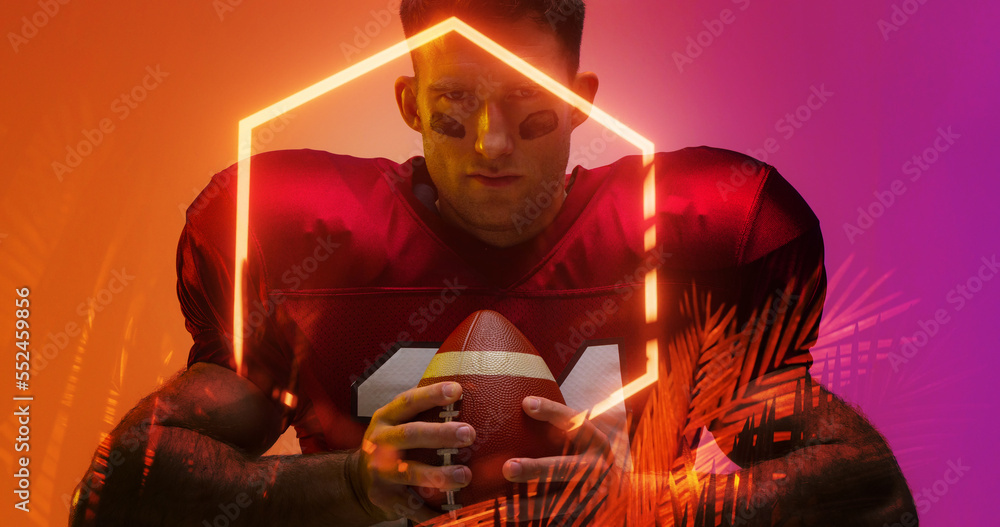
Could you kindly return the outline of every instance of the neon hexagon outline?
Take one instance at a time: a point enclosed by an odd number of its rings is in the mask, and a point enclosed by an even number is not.
[[[237,372],[243,373],[243,270],[247,259],[249,230],[249,195],[253,129],[372,71],[408,53],[452,32],[459,34],[569,104],[583,112],[639,149],[642,154],[647,172],[644,182],[643,195],[644,218],[648,226],[644,236],[645,251],[649,252],[655,247],[656,227],[651,221],[655,213],[655,174],[653,160],[655,147],[653,143],[604,111],[586,100],[458,18],[452,17],[273,104],[239,121],[237,183],[237,204],[235,262],[234,299],[233,342]],[[599,415],[656,381],[658,373],[658,344],[654,337],[647,342],[647,369],[645,373],[591,408],[580,413],[574,418],[574,428],[579,426],[585,419]],[[652,269],[645,275],[645,308],[647,325],[657,323],[656,269]]]

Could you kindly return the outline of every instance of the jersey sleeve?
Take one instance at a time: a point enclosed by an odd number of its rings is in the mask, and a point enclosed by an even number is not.
[[[748,224],[739,256],[739,294],[737,302],[737,322],[741,337],[746,342],[759,341],[754,365],[754,377],[796,367],[809,367],[812,363],[809,349],[817,340],[827,285],[822,234],[818,220],[806,203],[793,187],[769,165]]]
[[[180,237],[177,252],[177,292],[186,327],[194,340],[187,360],[188,367],[198,362],[212,363],[240,372],[274,400],[283,401],[285,391],[291,389],[291,357],[275,339],[272,316],[277,303],[268,297],[264,268],[252,231],[246,271],[244,275],[247,293],[244,311],[244,349],[242,366],[238,371],[233,346],[233,329],[235,245],[235,201],[228,183],[235,180],[235,168],[218,174],[187,210],[187,220]]]

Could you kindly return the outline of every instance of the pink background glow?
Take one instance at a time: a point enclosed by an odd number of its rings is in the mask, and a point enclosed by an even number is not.
[[[817,350],[814,373],[864,412],[888,439],[915,494],[943,479],[951,461],[971,468],[920,510],[924,525],[988,524],[998,462],[996,385],[1000,279],[987,281],[960,306],[949,292],[973,278],[982,264],[1000,251],[997,169],[989,160],[998,139],[1000,38],[995,30],[1000,8],[994,3],[899,0],[821,2],[593,0],[590,4],[581,67],[598,72],[602,81],[597,104],[666,150],[705,144],[749,153],[771,145],[767,158],[804,196],[823,223],[830,274],[847,264],[843,280],[830,287],[828,306],[839,298],[858,299],[866,288],[877,285],[862,306],[887,298],[860,320],[895,306],[910,305],[838,344],[855,342],[859,350],[878,349],[872,362],[824,362],[833,349]],[[13,289],[31,287],[33,344],[38,356],[47,345],[51,358],[36,363],[32,379],[32,510],[28,515],[14,510],[10,491],[0,501],[0,516],[28,525],[65,525],[68,497],[101,439],[136,401],[183,366],[190,342],[175,296],[175,250],[185,209],[212,174],[235,161],[238,120],[400,40],[403,32],[388,0],[268,3],[250,0],[184,1],[152,5],[118,0],[98,3],[71,2],[46,16],[36,0],[9,0],[1,8],[0,27],[7,36],[0,51],[4,83],[0,127],[0,305],[0,328],[13,328]],[[418,137],[401,123],[392,100],[391,81],[411,67],[403,59],[293,113],[274,133],[258,131],[259,150],[307,147],[401,160],[420,152]],[[10,397],[13,350],[1,362],[4,400],[0,422],[0,460],[5,474],[13,474],[15,423]],[[615,140],[590,157],[586,148],[602,131],[586,124],[574,143],[574,158],[598,166],[634,150]],[[850,236],[843,230],[898,180],[906,187],[863,233]],[[904,364],[890,358],[941,309],[948,320]],[[958,135],[916,181],[903,165],[933,146],[941,128]],[[104,120],[113,126],[61,180],[52,170]],[[920,6],[885,38],[878,20],[892,21],[895,8]],[[145,81],[148,87],[126,115],[120,97]],[[680,69],[674,53],[687,53],[689,38],[707,45]],[[832,93],[819,108],[802,110],[814,88]],[[807,118],[791,134],[781,121],[796,111]],[[109,295],[115,274],[135,277]],[[21,17],[46,21],[33,31]],[[102,299],[88,317],[87,298]],[[728,8],[731,23],[713,23]],[[146,77],[158,68],[166,77]]]

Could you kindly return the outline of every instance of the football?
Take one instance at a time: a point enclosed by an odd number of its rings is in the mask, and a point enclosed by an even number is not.
[[[563,445],[552,438],[551,425],[528,417],[522,408],[522,400],[527,396],[539,396],[565,404],[559,389],[547,365],[528,339],[504,316],[494,311],[482,310],[469,315],[449,336],[436,353],[422,377],[419,386],[425,386],[445,381],[454,381],[462,384],[462,399],[449,407],[433,409],[420,415],[419,420],[434,422],[461,421],[469,424],[477,431],[474,444],[461,449],[413,450],[410,456],[414,460],[437,466],[450,465],[466,465],[472,470],[471,484],[462,489],[448,493],[430,489],[421,489],[421,495],[429,505],[443,511],[450,511],[514,493],[514,484],[507,481],[502,474],[502,466],[508,459],[516,457],[537,458],[562,455]]]

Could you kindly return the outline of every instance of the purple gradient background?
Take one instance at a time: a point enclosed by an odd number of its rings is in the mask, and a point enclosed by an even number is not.
[[[736,21],[680,73],[670,56],[686,47],[686,38],[703,30],[702,20],[717,18],[729,2],[602,3],[591,8],[590,36],[617,28],[615,42],[588,43],[585,66],[603,73],[603,100],[619,107],[624,119],[668,146],[711,144],[742,151],[761,148],[766,137],[778,138],[780,149],[767,160],[795,185],[821,220],[827,248],[826,263],[831,272],[854,253],[853,272],[867,269],[870,277],[894,271],[884,288],[920,302],[890,322],[879,333],[891,337],[912,336],[939,309],[948,309],[951,319],[910,362],[893,369],[886,360],[880,375],[862,376],[835,390],[860,407],[889,441],[915,494],[943,479],[951,459],[971,467],[967,475],[948,487],[945,495],[920,511],[924,526],[990,524],[995,515],[990,506],[998,468],[996,448],[998,398],[994,377],[1000,340],[996,331],[1000,302],[1000,281],[991,281],[959,312],[945,299],[948,292],[978,271],[980,259],[1000,252],[1000,184],[992,157],[999,136],[1000,40],[994,27],[1000,11],[996,4],[929,1],[885,40],[877,21],[891,21],[893,1],[859,2],[752,2],[744,12],[736,8]],[[850,241],[842,224],[857,221],[859,206],[868,207],[896,179],[904,179],[907,190],[866,233]],[[931,146],[938,127],[951,128],[962,137],[915,183],[902,173],[902,164]],[[804,103],[812,85],[823,85],[835,95],[787,141],[774,127],[777,120]],[[632,7],[644,11],[642,19],[657,22],[630,29]],[[630,50],[647,50],[632,60],[615,60]],[[643,83],[629,81],[641,72]],[[611,99],[613,91],[630,95]],[[827,299],[837,298],[839,291],[831,290]]]
[[[929,0],[885,41],[877,21],[891,21],[893,2],[751,2],[710,46],[681,73],[670,57],[704,29],[703,20],[716,18],[731,2],[598,3],[592,5],[585,66],[603,74],[602,101],[665,147],[708,144],[744,151],[761,148],[767,136],[777,138],[781,148],[767,160],[795,185],[822,221],[827,251],[826,261],[831,273],[852,254],[854,273],[866,268],[870,277],[895,271],[884,287],[918,303],[883,327],[879,334],[891,337],[912,336],[939,309],[948,309],[951,319],[910,362],[893,369],[886,358],[882,375],[861,376],[837,391],[859,406],[889,441],[915,494],[942,479],[951,459],[972,468],[937,501],[921,508],[923,525],[965,525],[990,523],[995,516],[990,505],[999,465],[996,449],[998,398],[994,377],[998,364],[997,322],[1000,311],[1000,281],[990,281],[960,312],[945,299],[948,292],[978,271],[981,257],[1000,252],[1000,183],[992,157],[999,136],[1000,40],[994,27],[1000,11],[997,5]],[[904,179],[907,189],[870,229],[850,242],[842,224],[857,221],[859,206],[868,207],[896,179]],[[787,140],[774,128],[777,120],[804,103],[812,85],[823,86],[836,94]],[[901,171],[903,163],[931,146],[940,126],[962,135],[916,183]],[[616,38],[593,42],[594,34],[614,34]],[[635,24],[636,9],[651,23]]]
[[[848,372],[832,389],[860,407],[887,437],[914,492],[941,482],[951,460],[972,468],[921,514],[924,526],[989,524],[998,463],[996,449],[998,398],[996,384],[1000,280],[989,281],[960,311],[945,296],[976,273],[981,259],[1000,253],[1000,187],[992,160],[1000,126],[1000,38],[995,28],[1000,12],[998,4],[928,0],[885,40],[878,26],[903,0],[820,2],[709,2],[591,1],[585,33],[582,67],[599,73],[602,82],[596,103],[666,150],[704,144],[748,152],[773,137],[781,148],[767,158],[800,191],[823,223],[830,273],[851,259],[846,277],[867,286],[889,272],[875,297],[895,294],[894,303],[918,301],[866,336],[892,342],[882,353],[899,352],[899,338],[911,336],[941,308],[952,318],[909,362],[894,369],[886,357],[862,374]],[[267,3],[245,0],[224,11],[209,0],[156,5],[110,0],[99,5],[71,2],[18,51],[0,49],[5,82],[0,124],[0,235],[0,292],[30,284],[39,346],[68,322],[83,322],[77,305],[106,285],[111,272],[125,267],[137,278],[93,319],[85,337],[75,338],[36,378],[33,436],[36,459],[34,525],[65,525],[64,501],[100,440],[136,401],[183,366],[189,342],[174,294],[174,252],[184,209],[213,174],[235,160],[237,120],[400,40],[399,21],[379,22],[390,0]],[[266,149],[309,146],[346,153],[404,158],[419,151],[417,137],[402,125],[391,99],[391,79],[410,70],[404,59],[294,113],[290,124]],[[109,113],[109,102],[141,80],[146,66],[161,64],[171,75],[63,182],[57,182],[50,165]],[[904,179],[908,190],[852,243],[842,228],[896,179]],[[901,171],[904,163],[932,145],[940,126],[962,136],[916,183]],[[727,8],[736,19],[680,72],[672,58]],[[807,101],[812,85],[834,93],[790,139],[775,124]],[[0,7],[4,31],[19,31],[21,17],[39,11],[36,0],[13,0]],[[359,54],[346,56],[343,50],[372,22],[378,30]],[[632,150],[617,142],[588,164],[601,165]],[[574,142],[575,153],[601,132],[586,124]],[[6,445],[14,422],[8,415],[0,428]],[[829,291],[828,300],[845,295],[847,282]],[[4,519],[13,511],[9,497],[2,502]],[[1,328],[14,325],[5,308]],[[4,361],[2,376],[9,379],[10,361]]]

